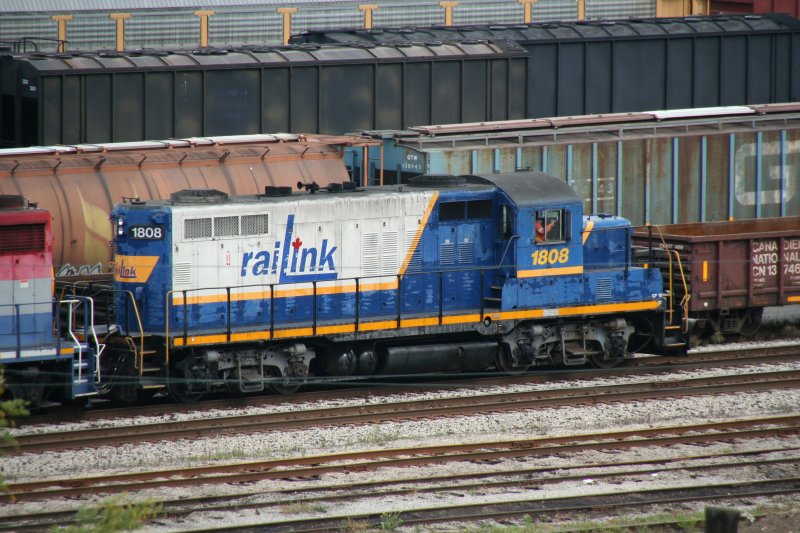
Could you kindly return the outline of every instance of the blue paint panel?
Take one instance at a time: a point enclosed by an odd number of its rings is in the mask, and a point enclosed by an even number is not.
[[[15,350],[18,346],[24,349],[28,348],[48,346],[53,344],[52,325],[52,312],[26,313],[22,309],[18,321],[16,316],[7,314],[0,316],[0,351]]]
[[[630,238],[631,226],[629,221],[621,217],[601,216],[592,216],[587,218],[592,222],[592,228],[583,246],[584,264],[584,269],[611,268],[623,268],[630,260]]]
[[[149,226],[158,225],[163,231],[163,239],[153,240],[114,236],[117,240],[115,253],[124,256],[142,256],[159,257],[155,266],[146,283],[126,282],[116,282],[117,323],[125,334],[139,334],[137,317],[131,300],[135,300],[144,332],[161,333],[165,331],[166,296],[172,285],[172,252],[171,214],[169,209],[125,205],[116,207],[111,214],[112,221],[116,221],[120,216],[124,217],[124,231],[133,226]],[[118,256],[114,259],[118,263],[115,268],[120,268],[122,262]]]

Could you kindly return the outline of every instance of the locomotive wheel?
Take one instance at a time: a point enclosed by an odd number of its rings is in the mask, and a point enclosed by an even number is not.
[[[203,376],[194,376],[189,367],[192,358],[188,358],[174,366],[168,388],[170,395],[177,401],[184,403],[192,403],[198,401],[203,398],[205,394],[205,390],[197,390],[193,383]]]
[[[613,367],[619,366],[626,360],[622,358],[603,359],[602,355],[593,355],[589,357],[589,359],[591,364],[597,368],[606,369],[615,368]]]
[[[274,381],[269,381],[269,388],[274,394],[283,395],[291,395],[298,391],[302,385],[302,383],[288,382],[284,381],[282,376],[278,372],[276,369],[271,372],[271,377]]]
[[[530,365],[515,366],[510,349],[507,345],[501,344],[495,361],[497,369],[505,374],[513,376],[516,375],[521,375],[529,369]]]
[[[604,359],[602,354],[596,355],[591,355],[589,359],[592,365],[598,368],[607,369],[622,365],[626,360],[624,358],[626,347],[626,343],[624,339],[613,335],[609,340],[609,351],[612,357],[608,359]]]

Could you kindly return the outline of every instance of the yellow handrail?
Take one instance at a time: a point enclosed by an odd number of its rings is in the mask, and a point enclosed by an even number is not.
[[[138,308],[132,291],[126,290],[124,292],[128,294],[133,305],[133,308],[139,330],[139,340],[140,344],[139,351],[139,356],[135,362],[135,366],[139,371],[140,377],[143,373],[144,363],[143,359],[144,357],[144,339],[143,326]]]
[[[674,314],[673,295],[674,291],[673,280],[673,261],[672,257],[674,254],[684,291],[684,295],[679,305],[683,311],[682,332],[688,332],[688,322],[685,320],[688,316],[689,301],[691,297],[688,289],[688,285],[679,252],[675,250],[668,249],[666,242],[659,226],[654,225],[662,244],[663,248],[667,255],[669,267],[668,283],[669,291],[669,321],[671,325],[674,320]]]

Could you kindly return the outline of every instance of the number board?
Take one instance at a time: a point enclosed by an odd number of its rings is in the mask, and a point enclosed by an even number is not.
[[[160,240],[164,238],[164,231],[162,226],[131,226],[128,231],[128,234],[131,239],[150,240]]]

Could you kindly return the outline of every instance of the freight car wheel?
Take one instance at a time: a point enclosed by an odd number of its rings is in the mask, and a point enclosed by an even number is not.
[[[762,321],[763,308],[753,308],[745,311],[741,324],[739,334],[745,337],[751,337],[756,334],[761,325]]]

